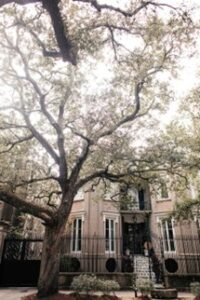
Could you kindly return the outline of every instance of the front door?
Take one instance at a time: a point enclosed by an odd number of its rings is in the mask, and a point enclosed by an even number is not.
[[[146,240],[146,228],[145,223],[124,223],[123,234],[123,248],[124,254],[128,248],[129,249],[131,254],[144,254],[144,243]]]

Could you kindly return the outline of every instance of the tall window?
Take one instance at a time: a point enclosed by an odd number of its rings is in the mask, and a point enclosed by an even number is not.
[[[81,251],[81,244],[82,240],[81,242],[82,236],[82,220],[81,218],[77,218],[73,221],[72,236],[72,251],[76,252]]]
[[[105,248],[106,252],[114,252],[115,250],[115,221],[112,219],[106,219],[105,222],[105,243],[106,241]]]
[[[161,198],[163,199],[167,199],[169,197],[168,192],[167,186],[165,182],[162,182],[161,185]]]
[[[167,219],[165,220],[161,220],[161,227],[162,233],[164,244],[164,251],[168,252],[175,251],[175,247],[174,232],[173,226],[172,219]]]

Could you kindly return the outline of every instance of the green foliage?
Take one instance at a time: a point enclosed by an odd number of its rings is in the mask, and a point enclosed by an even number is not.
[[[151,280],[145,279],[136,279],[136,288],[140,291],[143,296],[146,295],[147,295],[151,292],[153,288],[153,284]]]
[[[200,199],[198,196],[196,199],[186,198],[182,200],[184,201],[178,202],[175,205],[174,211],[173,209],[172,215],[175,219],[180,220],[193,220],[195,216],[196,217],[198,218],[200,215]]]
[[[92,275],[82,274],[80,276],[76,277],[74,277],[71,285],[72,290],[75,290],[76,293],[79,293],[83,292],[87,294],[97,291],[98,284],[98,280],[97,280],[96,276]]]
[[[190,289],[191,293],[193,293],[195,295],[199,295],[200,293],[200,282],[192,282],[190,285]]]
[[[116,281],[112,280],[107,280],[99,279],[94,275],[81,274],[80,276],[74,278],[71,285],[72,290],[75,290],[77,294],[78,293],[85,293],[87,294],[92,293],[96,291],[101,291],[106,294],[119,290],[120,288],[119,284]]]
[[[113,280],[106,280],[98,279],[98,285],[97,283],[98,289],[98,290],[104,292],[102,293],[109,294],[110,292],[114,292],[120,289],[120,287],[118,283],[119,282],[117,282]]]

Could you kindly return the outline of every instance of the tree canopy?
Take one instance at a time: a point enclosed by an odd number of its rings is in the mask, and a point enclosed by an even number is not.
[[[173,96],[168,80],[174,77],[178,69],[178,60],[187,45],[192,45],[195,27],[187,10],[174,7],[166,3],[159,3],[152,1],[127,1],[123,6],[119,7],[94,1],[0,1],[2,17],[0,24],[0,44],[2,50],[0,75],[2,100],[0,106],[0,139],[1,179],[0,199],[42,220],[45,226],[45,233],[39,287],[39,296],[45,296],[56,292],[58,288],[59,257],[62,238],[75,195],[83,186],[96,180],[107,179],[114,181],[126,180],[127,177],[147,179],[155,171],[171,170],[174,160],[165,160],[168,154],[160,155],[160,150],[148,144],[148,137],[157,126],[161,114],[165,112]],[[63,63],[59,57],[68,62]]]

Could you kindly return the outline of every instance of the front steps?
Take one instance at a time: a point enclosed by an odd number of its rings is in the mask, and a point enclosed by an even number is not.
[[[145,280],[143,279],[152,280],[154,284],[155,282],[155,275],[153,271],[152,270],[151,261],[149,257],[141,255],[135,255],[134,258],[134,272],[136,275],[137,279],[140,279]]]

